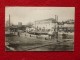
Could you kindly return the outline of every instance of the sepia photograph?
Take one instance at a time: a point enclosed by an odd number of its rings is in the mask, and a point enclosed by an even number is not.
[[[6,6],[5,9],[5,51],[74,51],[74,34],[75,28],[74,30],[75,24],[75,7],[29,7],[25,6],[27,7],[11,6],[13,7],[9,6]]]

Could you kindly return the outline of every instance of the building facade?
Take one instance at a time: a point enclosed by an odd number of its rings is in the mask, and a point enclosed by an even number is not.
[[[58,23],[59,31],[72,32],[74,32],[74,20],[68,20],[64,22],[60,22]]]
[[[56,27],[56,19],[52,18],[48,18],[50,19],[38,20],[40,21],[35,21],[35,24],[34,25],[36,29],[41,30],[53,30],[54,31]]]

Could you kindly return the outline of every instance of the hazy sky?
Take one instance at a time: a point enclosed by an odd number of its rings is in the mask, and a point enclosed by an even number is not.
[[[58,15],[58,21],[64,21],[70,19],[74,19],[75,17],[75,8],[73,7],[5,7],[5,18],[6,22],[8,19],[9,21],[9,13],[11,17],[10,18],[11,18],[11,22],[14,24],[18,24],[16,23],[21,22],[24,24],[27,24],[28,22],[32,22],[36,20],[41,20],[51,18],[55,18],[55,15]]]

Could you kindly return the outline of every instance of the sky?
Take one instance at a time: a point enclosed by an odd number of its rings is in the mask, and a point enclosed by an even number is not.
[[[5,7],[5,21],[9,20],[9,15],[10,13],[10,17],[11,23],[16,24],[18,24],[18,22],[22,22],[23,25],[29,23],[30,22],[34,22],[35,21],[47,19],[51,18],[55,18],[55,15],[59,16],[58,17],[58,21],[65,21],[69,19],[71,19],[75,20],[75,7],[9,7],[11,6],[7,7],[9,6]]]

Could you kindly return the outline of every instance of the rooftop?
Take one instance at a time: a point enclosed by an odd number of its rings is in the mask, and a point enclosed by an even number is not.
[[[36,22],[47,21],[57,22],[56,21],[54,18],[48,18],[50,19],[46,19],[35,21]]]

